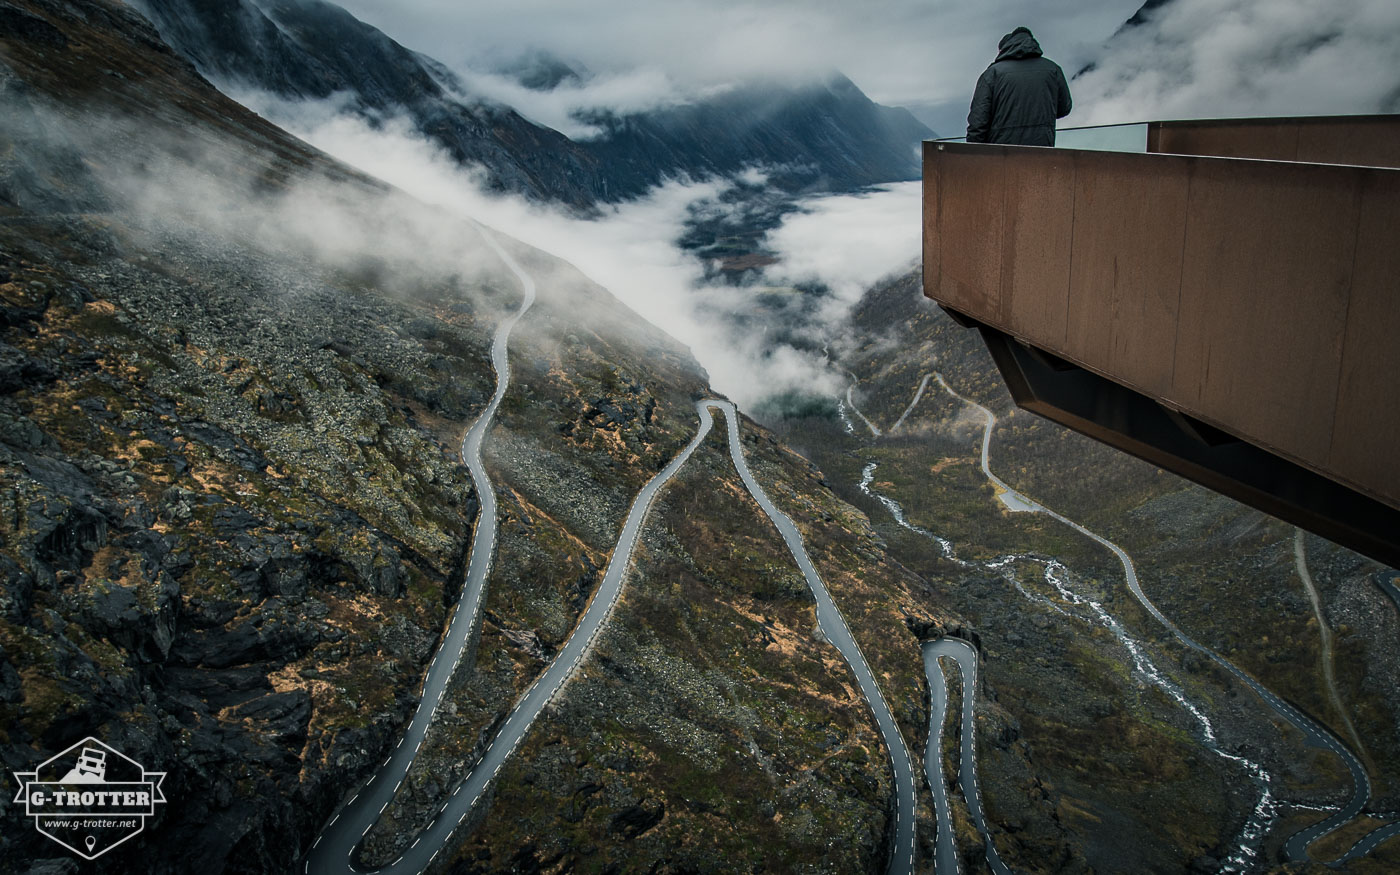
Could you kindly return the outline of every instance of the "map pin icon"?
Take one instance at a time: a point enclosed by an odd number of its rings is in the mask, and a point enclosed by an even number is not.
[[[87,848],[90,853],[95,846],[96,842],[96,838],[90,835],[85,838],[85,843]]]

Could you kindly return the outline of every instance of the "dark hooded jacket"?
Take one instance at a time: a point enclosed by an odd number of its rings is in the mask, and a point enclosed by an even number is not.
[[[1055,138],[1055,120],[1069,114],[1072,104],[1068,84],[1059,65],[1043,56],[1040,46],[1028,29],[1021,27],[1002,37],[996,61],[987,68],[978,80],[968,118],[967,142],[1053,146]]]

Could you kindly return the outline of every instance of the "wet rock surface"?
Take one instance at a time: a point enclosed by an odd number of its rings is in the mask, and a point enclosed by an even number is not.
[[[367,277],[226,239],[179,219],[125,211],[85,157],[85,142],[68,117],[73,89],[113,86],[112,105],[133,96],[121,86],[141,70],[155,116],[204,87],[168,55],[150,51],[151,33],[121,7],[97,4],[81,20],[62,4],[4,5],[0,33],[12,53],[0,78],[7,109],[0,191],[0,733],[0,758],[8,770],[24,770],[90,734],[154,770],[166,771],[165,796],[140,837],[102,857],[105,864],[130,871],[284,871],[303,851],[352,778],[368,773],[404,719],[446,613],[477,503],[450,439],[484,401],[493,375],[481,366],[495,303],[462,308],[468,287],[446,280],[429,297],[391,294]],[[7,806],[0,855],[6,870],[69,871],[19,811]],[[101,63],[134,74],[78,81],[94,55],[112,49]],[[117,131],[109,156],[120,162],[123,132]]]
[[[0,287],[9,312],[28,312],[5,329],[7,380],[0,389],[0,553],[3,557],[3,760],[10,769],[30,768],[41,758],[92,733],[152,769],[165,770],[168,803],[150,820],[145,844],[107,857],[142,861],[147,871],[184,871],[199,864],[278,872],[297,855],[344,789],[344,775],[363,774],[391,739],[414,701],[412,691],[438,633],[477,502],[452,450],[423,425],[409,423],[417,401],[374,380],[375,358],[422,385],[479,386],[490,376],[464,365],[437,373],[413,349],[386,349],[381,328],[421,317],[418,304],[352,298],[366,294],[288,270],[282,283],[238,283],[233,279],[270,268],[256,255],[208,261],[197,246],[134,264],[135,243],[114,261],[64,258],[20,217],[0,227],[10,279]],[[310,342],[328,323],[367,352],[363,366],[342,365]],[[46,840],[17,820],[6,823],[3,856],[15,861],[44,854]],[[90,300],[75,307],[53,295],[38,296],[31,282],[51,288],[81,284]],[[463,354],[476,356],[470,323],[457,325]]]
[[[317,154],[217,95],[123,6],[97,0],[82,14],[50,0],[6,0],[64,33],[66,47],[9,27],[0,86],[28,123],[0,129],[0,729],[0,761],[20,771],[90,734],[166,776],[166,799],[138,837],[103,858],[128,871],[289,871],[336,809],[395,745],[461,584],[478,499],[456,454],[461,435],[495,389],[488,351],[495,324],[518,303],[519,289],[469,227],[413,204]],[[625,603],[583,670],[551,707],[467,835],[449,850],[455,866],[486,871],[582,866],[602,849],[633,867],[714,866],[706,842],[835,872],[880,865],[889,800],[884,752],[838,656],[812,629],[809,600],[782,543],[746,505],[719,443],[679,498],[658,516],[634,584],[666,594],[658,605]],[[480,635],[458,671],[415,771],[362,850],[368,861],[394,854],[456,786],[512,703],[558,649],[593,593],[632,495],[692,437],[707,380],[688,353],[566,265],[507,242],[541,287],[541,299],[510,343],[514,378],[486,447],[502,521]],[[944,622],[914,598],[919,579],[885,561],[863,518],[824,490],[819,472],[746,424],[753,464],[806,533],[835,595],[857,603],[848,618],[881,676],[912,745],[921,737],[923,699],[908,616],[930,629]],[[64,871],[50,843],[9,806],[0,833],[3,868]],[[771,653],[777,682],[751,665],[751,652]],[[733,559],[726,541],[741,534],[752,544]],[[751,684],[785,700],[779,708],[757,700]],[[307,225],[298,197],[317,206],[315,227]]]

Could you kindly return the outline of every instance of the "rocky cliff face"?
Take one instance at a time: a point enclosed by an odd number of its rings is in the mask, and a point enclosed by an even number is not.
[[[363,772],[413,704],[411,689],[431,651],[461,568],[463,538],[477,501],[452,453],[451,437],[427,424],[463,422],[491,391],[480,350],[492,307],[383,295],[362,279],[311,270],[186,229],[175,235],[130,212],[107,173],[167,159],[164,117],[185,118],[198,132],[184,146],[219,140],[225,126],[273,146],[245,169],[274,175],[284,160],[345,173],[228,107],[208,106],[219,122],[184,115],[181,102],[208,100],[186,68],[121,6],[5,5],[8,19],[27,23],[4,30],[5,159],[0,249],[5,371],[0,411],[3,580],[4,734],[0,755],[12,770],[93,733],[153,769],[168,770],[169,803],[148,826],[150,839],[107,855],[116,865],[162,872],[207,867],[282,870],[340,791],[338,774]],[[34,860],[62,855],[11,807],[6,809],[5,869],[24,872]],[[119,124],[94,108],[150,106]]]
[[[462,163],[484,167],[494,188],[580,207],[637,197],[666,179],[731,175],[756,164],[780,168],[773,181],[788,191],[845,190],[919,176],[915,145],[932,133],[904,110],[878,106],[842,75],[799,87],[764,84],[737,88],[717,97],[652,112],[589,119],[604,131],[601,137],[580,142],[526,120],[510,108],[473,96],[443,65],[407,49],[324,0],[275,0],[253,4],[247,0],[141,0],[140,6],[158,26],[163,36],[212,80],[226,87],[263,90],[288,99],[348,99],[347,109],[370,119],[407,115],[417,129]],[[544,58],[519,73],[531,87],[548,88],[577,73],[558,60]]]
[[[166,777],[167,802],[139,835],[101,860],[128,871],[291,871],[329,817],[396,743],[459,587],[477,501],[455,447],[495,386],[487,350],[496,324],[518,304],[520,289],[470,225],[430,211],[322,156],[219,95],[141,19],[117,2],[0,1],[0,478],[0,760],[23,771],[90,733]],[[775,867],[842,872],[881,866],[891,778],[868,712],[825,641],[782,543],[739,489],[720,445],[703,449],[644,532],[643,555],[605,638],[522,747],[464,845],[447,849],[465,871],[501,871],[606,858],[644,868],[703,869],[740,854]],[[479,644],[458,672],[422,761],[364,850],[374,860],[402,845],[471,764],[482,740],[566,636],[591,594],[632,495],[692,436],[706,378],[688,354],[564,263],[508,243],[540,285],[540,299],[510,342],[515,377],[485,449],[503,516]],[[831,494],[816,469],[746,422],[751,465],[805,532],[913,747],[922,744],[925,704],[915,635],[952,625],[920,578],[891,561],[861,514]],[[70,860],[9,805],[0,832],[0,868],[21,872],[71,869]]]

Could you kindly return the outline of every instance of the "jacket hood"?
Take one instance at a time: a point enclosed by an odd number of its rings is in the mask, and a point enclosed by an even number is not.
[[[1029,30],[1023,27],[1018,27],[1000,40],[997,61],[1037,57],[1043,54],[1040,46]]]

